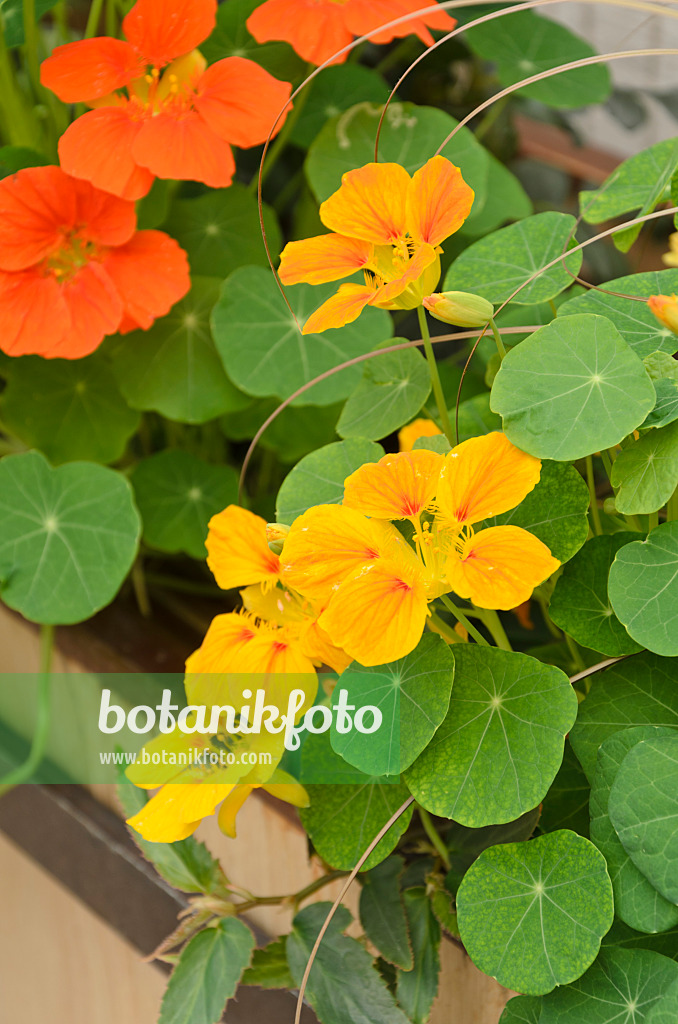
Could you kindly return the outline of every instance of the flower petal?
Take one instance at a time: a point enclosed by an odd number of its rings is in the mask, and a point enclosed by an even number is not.
[[[259,43],[280,40],[288,42],[303,60],[318,65],[323,63],[352,41],[352,34],[345,25],[345,6],[334,2],[320,3],[316,0],[267,0],[254,10],[247,20],[247,29]],[[342,63],[349,54],[337,58],[333,63]]]
[[[101,246],[120,246],[132,239],[136,226],[136,215],[134,203],[97,188],[88,181],[63,175],[76,195],[76,225],[84,225],[78,232],[80,236]]]
[[[392,520],[418,517],[432,502],[437,489],[439,476],[444,463],[444,456],[424,449],[385,455],[376,463],[367,463],[345,479],[343,505],[373,518]]]
[[[373,246],[365,241],[333,233],[287,243],[280,256],[279,276],[284,285],[290,285],[298,283],[319,284],[335,281],[350,275],[364,267],[368,263],[373,252]]]
[[[356,284],[348,283],[340,286],[337,292],[323,303],[307,320],[301,330],[304,335],[322,332],[331,328],[338,328],[355,321],[366,306],[371,303],[378,294],[379,290]]]
[[[240,147],[248,148],[265,142],[276,118],[291,94],[291,84],[277,79],[256,63],[241,57],[233,56],[219,61],[209,67],[200,78],[194,103],[196,108],[211,130],[220,138]],[[280,130],[291,107],[286,112],[277,123],[276,132]]]
[[[101,344],[105,335],[115,333],[122,317],[123,306],[118,292],[110,278],[99,264],[92,262],[82,267],[70,281],[62,285],[62,295],[70,313],[71,327],[68,333],[52,351],[52,355],[61,358],[76,359],[91,353]]]
[[[59,167],[46,166],[35,168],[26,168],[4,178],[0,183],[0,269],[14,271],[31,267],[56,249],[63,236],[63,230],[75,226],[77,211],[76,191],[71,187],[72,181]]]
[[[34,354],[50,357],[68,334],[71,326],[70,314],[56,281],[51,277],[44,277],[38,271],[30,270],[14,273],[0,273],[0,350],[11,356]]]
[[[218,824],[221,831],[230,838],[236,838],[236,818],[239,811],[256,786],[244,784],[238,784],[233,787],[220,807],[218,817]]]
[[[149,64],[161,66],[194,49],[211,34],[215,26],[217,5],[216,0],[138,0],[123,20],[123,34]]]
[[[434,156],[413,175],[407,198],[408,224],[413,237],[435,246],[458,230],[469,215],[476,194],[466,183],[459,168],[442,156]]]
[[[381,308],[415,308],[422,304],[423,298],[431,288],[436,286],[440,277],[440,260],[436,249],[427,243],[422,243],[418,247],[411,259],[405,263],[400,275],[379,288],[378,295],[372,303]],[[402,295],[407,291],[407,296]]]
[[[348,27],[355,36],[361,36],[408,13],[408,5],[397,0],[348,0],[345,6],[345,20]],[[423,19],[414,19],[370,35],[370,43],[383,44],[415,33],[428,47],[434,42],[433,38],[426,28]],[[424,6],[419,2],[418,7]]]
[[[418,418],[400,429],[398,433],[399,447],[401,452],[411,451],[415,442],[420,438],[436,436],[442,433],[439,426],[432,420],[427,418]]]
[[[165,179],[196,180],[215,188],[226,187],[231,184],[235,168],[235,163],[230,146],[212,131],[198,113],[192,111],[176,116],[170,113],[160,113],[143,122],[132,143],[132,157],[153,175]]]
[[[186,661],[186,675],[199,675],[221,673],[236,670],[229,667],[236,662],[243,649],[253,640],[257,633],[257,624],[251,616],[235,613],[228,613],[214,617],[200,646]]]
[[[407,230],[407,195],[411,179],[407,171],[397,163],[371,163],[343,174],[341,187],[321,205],[319,213],[322,221],[331,231],[378,244],[388,244],[404,236]]]
[[[153,183],[153,175],[145,168],[138,165],[131,152],[133,143],[143,122],[132,117],[129,103],[124,107],[103,107],[87,112],[71,124],[59,141],[59,154],[61,165],[68,174],[90,181],[94,186],[129,200],[136,200],[146,195]]]
[[[213,814],[217,806],[233,788],[233,785],[203,783],[197,784],[172,784],[164,785],[145,805],[137,814],[127,820],[127,824],[149,842],[169,843],[186,838],[194,832],[202,819]]]
[[[162,232],[154,230],[138,231],[127,244],[110,249],[101,263],[116,287],[124,306],[124,313],[143,329],[149,328],[155,319],[166,314],[190,289],[189,269],[186,254],[174,239]]]
[[[360,665],[369,666],[389,663],[405,656],[415,648],[423,632],[427,615],[427,597],[422,575],[417,568],[405,562],[381,559],[363,567],[341,583],[319,620],[319,624],[329,635],[334,643],[346,650]]]
[[[266,523],[262,518],[237,505],[229,505],[226,509],[211,518],[206,545],[208,553],[207,563],[220,587],[226,590],[235,587],[258,583],[274,585],[280,576],[280,559],[268,546],[266,535]]]
[[[541,461],[519,450],[501,432],[493,432],[482,436],[472,438],[455,447],[445,458],[436,499],[442,517],[453,520],[457,525],[473,524],[516,507],[540,480]]]
[[[144,65],[139,55],[129,43],[109,37],[99,37],[72,42],[56,47],[40,68],[40,78],[42,85],[51,90],[65,103],[88,102],[106,96],[144,74]]]
[[[525,530],[512,526],[499,526],[482,530],[465,541],[461,555],[455,553],[448,558],[446,566],[447,579],[455,593],[480,607],[505,610],[515,608],[530,597],[534,588],[550,576],[560,565],[543,543]]]

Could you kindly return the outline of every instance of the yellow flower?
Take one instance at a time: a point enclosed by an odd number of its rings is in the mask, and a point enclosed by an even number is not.
[[[657,319],[675,333],[678,333],[678,297],[674,294],[671,296],[662,295],[652,296],[648,299],[648,306]],[[678,232],[670,237],[678,237]]]
[[[432,292],[440,278],[440,243],[459,229],[469,214],[475,194],[465,182],[459,169],[444,157],[436,155],[411,177],[403,167],[395,163],[371,163],[343,175],[341,187],[321,205],[319,213],[323,223],[333,233],[288,243],[282,253],[279,272],[283,284],[305,283],[318,284],[337,281],[362,269],[366,284],[345,284],[308,319],[302,331],[306,334],[343,326],[355,320],[367,305],[388,309],[411,309],[421,305],[424,296]]]
[[[398,433],[399,449],[402,452],[411,451],[415,442],[422,437],[429,437],[439,435],[443,432],[433,420],[425,418],[418,418],[400,429]]]
[[[674,267],[678,267],[678,232],[673,232],[669,237],[669,243],[670,251],[662,256],[663,261],[667,266]]]

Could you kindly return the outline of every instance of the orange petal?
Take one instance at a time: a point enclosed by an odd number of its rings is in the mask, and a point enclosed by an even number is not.
[[[216,23],[217,0],[138,0],[123,20],[123,33],[129,41],[150,64],[161,66],[194,49],[213,31]]]
[[[441,516],[453,520],[456,525],[473,524],[516,507],[540,480],[541,461],[519,450],[502,433],[493,432],[466,441],[454,448],[445,458],[437,494],[437,502]]]
[[[421,243],[410,260],[406,263],[400,276],[380,287],[373,304],[381,308],[415,308],[422,304],[423,298],[431,289],[436,287],[440,277],[440,262],[437,250],[427,243]]]
[[[321,205],[319,213],[322,221],[331,231],[378,244],[388,244],[404,236],[407,230],[407,195],[411,180],[407,171],[397,163],[371,163],[343,174],[341,187]]]
[[[229,505],[226,509],[211,518],[206,545],[208,553],[207,563],[220,587],[226,589],[258,583],[274,585],[280,576],[280,559],[268,546],[266,538],[266,523],[262,518],[247,510],[236,505]]]
[[[45,277],[35,269],[14,273],[0,273],[0,350],[11,356],[34,354],[50,357],[68,334],[71,324],[70,314],[56,281],[51,277]]]
[[[313,600],[327,601],[335,586],[359,568],[379,558],[394,540],[395,528],[373,523],[354,510],[338,505],[318,505],[309,509],[295,520],[285,541],[281,558],[283,578],[286,584]]]
[[[40,78],[42,85],[51,90],[65,103],[87,102],[106,96],[144,74],[144,65],[139,55],[129,43],[109,37],[98,37],[69,43],[56,47],[40,67]]]
[[[247,21],[247,29],[257,41],[261,43],[277,40],[287,41],[303,60],[318,65],[328,60],[339,50],[348,45],[352,39],[352,34],[345,25],[344,5],[336,3],[319,3],[315,0],[267,0],[254,10]],[[342,63],[349,54],[338,57],[334,63]]]
[[[460,169],[442,156],[434,156],[413,175],[407,197],[408,224],[413,237],[436,246],[460,228],[470,213],[475,193],[464,181]]]
[[[276,118],[291,94],[291,84],[275,78],[259,65],[245,58],[233,56],[219,61],[207,68],[199,81],[195,101],[195,107],[209,127],[218,137],[240,147],[248,148],[265,142]],[[280,130],[291,107],[286,112],[277,123],[276,132]]]
[[[98,188],[129,200],[139,199],[149,192],[154,176],[146,169],[138,165],[131,152],[133,143],[143,122],[132,118],[129,104],[125,107],[104,107],[87,112],[71,124],[59,141],[59,155],[62,168],[69,174],[89,181]]]
[[[159,230],[138,231],[127,244],[110,249],[101,264],[115,285],[123,303],[125,314],[144,330],[150,327],[156,317],[165,315],[190,289],[189,269],[186,254],[174,239]]]
[[[162,787],[145,805],[137,814],[127,820],[127,824],[149,842],[169,843],[186,838],[194,832],[202,819],[211,815],[219,804],[234,787],[230,785],[203,783],[199,784],[169,784]]]
[[[333,233],[287,243],[280,256],[279,276],[283,284],[290,285],[298,283],[319,284],[335,281],[350,275],[364,267],[368,263],[373,252],[373,246],[367,242]]]
[[[408,13],[407,5],[397,0],[348,0],[345,6],[345,19],[347,25],[355,36],[361,36]],[[416,34],[428,47],[434,42],[433,38],[426,28],[422,19],[413,19],[399,25],[376,32],[370,36],[370,42],[377,44],[384,44],[411,34]],[[420,3],[413,9],[425,6]]]
[[[401,452],[407,452],[412,450],[414,444],[419,438],[440,435],[442,432],[438,426],[433,420],[425,418],[418,418],[405,426],[398,431],[399,448]]]
[[[432,503],[438,484],[439,476],[444,463],[444,456],[428,450],[418,450],[385,455],[376,463],[366,463],[345,480],[343,505],[373,518],[390,520],[417,517]]]
[[[120,246],[132,239],[136,226],[136,215],[134,203],[94,187],[90,182],[64,175],[76,197],[76,225],[84,225],[79,231],[80,236],[101,246]]]
[[[379,293],[377,289],[351,283],[347,283],[340,286],[336,294],[327,300],[308,318],[302,330],[302,334],[320,333],[331,328],[338,328],[355,321],[366,306],[372,302]]]
[[[465,541],[461,556],[455,553],[448,558],[446,566],[447,579],[455,593],[480,607],[505,610],[514,608],[529,598],[534,588],[550,576],[560,565],[543,543],[525,530],[512,526],[500,526],[482,530]]]
[[[4,178],[0,183],[0,269],[15,271],[31,267],[56,249],[61,241],[63,228],[69,229],[75,225],[77,213],[76,191],[70,187],[72,181],[60,168],[52,166],[26,168]]]
[[[143,122],[132,143],[132,157],[143,167],[158,178],[200,181],[214,188],[226,187],[231,184],[235,168],[235,163],[230,146],[212,131],[198,113],[194,111],[175,116],[171,113],[160,113]]]
[[[429,27],[436,30],[443,31],[449,31],[457,25],[457,21],[441,8],[436,10],[434,6],[434,9],[420,15],[417,19]],[[421,11],[422,7],[421,0],[398,0],[406,10],[413,12]]]
[[[200,646],[186,661],[186,675],[216,674],[239,670],[230,666],[237,663],[242,652],[252,641],[257,634],[258,628],[254,619],[244,614],[228,613],[214,617]]]
[[[315,668],[310,658],[305,652],[299,638],[284,628],[278,629],[266,627],[260,630],[250,644],[243,647],[236,662],[229,665],[229,671],[258,674],[295,674],[315,677]]]
[[[381,559],[365,566],[340,584],[319,621],[334,642],[350,654],[363,666],[386,664],[405,656],[414,649],[422,636],[427,614],[427,595],[421,572],[408,563]]]
[[[53,350],[53,356],[72,359],[88,355],[96,349],[106,335],[116,331],[122,317],[123,305],[116,288],[104,269],[99,264],[92,262],[82,267],[70,281],[62,286],[62,294],[71,316],[71,327],[67,335]]]

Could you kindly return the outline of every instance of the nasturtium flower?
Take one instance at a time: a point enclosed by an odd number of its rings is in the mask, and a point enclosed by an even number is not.
[[[423,305],[433,317],[443,322],[466,328],[481,327],[488,323],[494,314],[494,306],[487,299],[472,293],[456,291],[441,292],[424,297]]]
[[[69,176],[57,166],[26,168],[0,181],[0,349],[13,356],[29,354],[72,359],[90,354],[108,334],[150,327],[156,317],[164,315],[191,288],[186,255],[174,239],[157,230],[137,231],[134,204],[94,188],[90,183]]]
[[[93,109],[76,119],[59,140],[59,154],[62,167],[73,176],[91,181],[96,186],[127,199],[137,199],[148,193],[154,178],[198,180],[214,188],[231,185],[235,167],[231,146],[250,147],[264,142],[275,119],[291,93],[291,84],[276,79],[256,63],[234,55],[209,66],[196,48],[215,28],[216,0],[138,0],[122,21],[126,41],[102,36],[58,46],[41,67],[41,82],[66,103],[84,102]]]
[[[515,448],[503,434],[496,432],[461,443],[446,456],[425,450],[401,452],[362,466],[345,480],[343,504],[314,506],[294,521],[283,548],[281,567],[284,578],[301,594],[322,597],[325,606],[317,621],[333,643],[366,667],[396,660],[414,649],[425,626],[430,602],[451,590],[482,608],[509,610],[527,600],[534,589],[560,566],[539,538],[516,526],[494,526],[475,530],[485,520],[516,507],[540,480],[541,461]],[[410,521],[414,546],[409,545],[392,521]]]
[[[299,283],[318,284],[336,281],[360,271],[364,274],[365,284],[346,283],[314,312],[303,327],[304,334],[340,327],[355,320],[367,305],[388,309],[412,309],[422,304],[423,298],[433,292],[440,278],[440,243],[460,228],[469,214],[475,194],[463,179],[460,169],[442,156],[435,156],[411,176],[397,163],[371,163],[343,174],[341,187],[321,205],[319,213],[322,222],[332,233],[288,243],[281,254],[279,273],[281,281],[287,285]]]
[[[670,267],[678,267],[678,230],[669,236],[669,252],[662,255],[663,262]]]
[[[672,331],[678,334],[678,297],[674,294],[670,296],[663,295],[651,296],[648,300],[648,306],[657,319]]]
[[[268,0],[257,7],[247,20],[247,28],[257,41],[261,43],[278,40],[288,42],[304,60],[317,65],[324,63],[353,39],[396,19],[419,10],[425,5],[413,0]],[[429,47],[434,41],[428,28],[449,32],[457,22],[442,9],[430,11],[394,27],[384,29],[369,37],[372,43],[385,44],[414,33]],[[343,63],[349,56],[346,52],[331,63]]]
[[[437,436],[442,434],[440,427],[432,420],[428,418],[418,418],[400,429],[398,435],[399,450],[402,452],[412,451],[415,442],[421,438]]]

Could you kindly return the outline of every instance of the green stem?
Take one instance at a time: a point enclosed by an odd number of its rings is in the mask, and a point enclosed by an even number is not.
[[[434,624],[441,633],[445,637],[452,643],[460,642],[461,638],[448,625],[443,619],[434,612],[429,611],[429,621]]]
[[[95,36],[100,22],[103,5],[104,0],[93,0],[88,17],[85,29],[84,38],[87,39]]]
[[[586,667],[586,666],[574,641],[566,632],[564,635],[568,649],[572,657],[574,665],[578,671],[583,671]]]
[[[506,355],[506,350],[502,339],[495,322],[494,318],[490,317],[490,322],[491,328],[496,343],[498,354],[502,362]]]
[[[678,487],[667,503],[666,512],[666,522],[678,519]]]
[[[555,303],[551,298],[548,302],[554,317],[557,317],[558,312]]]
[[[54,644],[54,625],[41,625],[40,677],[38,691],[36,724],[29,754],[25,762],[6,774],[0,781],[0,796],[15,786],[29,781],[42,762],[48,738],[50,719],[50,673]]]
[[[239,904],[236,909],[237,915],[260,906],[269,905],[280,905],[286,903],[292,903],[295,908],[301,902],[325,886],[341,878],[345,878],[350,872],[342,870],[333,870],[317,879],[304,888],[293,894],[289,894],[264,897],[258,897],[248,893],[249,898],[245,903]],[[231,886],[232,890],[238,891],[237,887]]]
[[[183,579],[159,573],[147,572],[144,574],[147,586],[159,587],[191,594],[207,596],[216,598],[223,597],[223,592],[216,585]]]
[[[17,91],[13,65],[5,42],[1,17],[0,19],[0,95],[2,99],[3,116],[6,126],[5,137],[8,143],[12,145],[34,147],[39,146],[39,134],[33,111],[28,110],[18,89]]]
[[[488,642],[466,616],[462,610],[457,607],[447,595],[441,595],[440,599],[444,605],[467,630],[469,634],[475,639],[477,643],[483,646],[491,646]]]
[[[510,96],[506,95],[491,106],[481,120],[475,130],[475,136],[479,141],[486,135],[497,120],[509,102]]]
[[[612,465],[612,460],[608,451],[603,450],[600,454],[607,476],[611,481]]]
[[[396,65],[400,63],[410,63],[410,52],[412,48],[412,37],[408,36],[403,39],[382,58],[377,64],[374,69],[375,72],[382,75]]]
[[[648,532],[649,532],[656,528],[659,524],[659,515],[658,510],[654,512],[649,514],[648,517]]]
[[[603,533],[597,501],[597,497],[595,489],[595,482],[592,455],[586,457],[586,473],[590,499],[590,509],[593,526],[593,530],[596,535],[600,535]]]
[[[145,618],[152,616],[152,609],[148,595],[144,571],[141,558],[137,558],[132,567],[131,574],[131,580],[140,614]]]
[[[497,647],[507,651],[512,651],[513,649],[496,610],[488,609],[483,609],[483,620],[486,626],[491,633]]]
[[[425,832],[441,859],[447,871],[451,868],[449,853],[435,827],[429,813],[421,805],[416,804],[420,819]]]
[[[298,96],[281,129],[268,149],[265,162],[261,172],[261,182],[262,186],[281,153],[287,145],[290,135],[300,116],[305,106],[311,91],[311,87],[306,87]],[[256,194],[258,189],[259,176],[255,174],[248,186],[250,192]],[[306,75],[309,73],[309,69],[313,69],[313,65],[309,65]]]
[[[36,99],[40,96],[40,89],[38,43],[38,29],[36,17],[36,5],[35,0],[23,0],[24,53],[30,82]]]
[[[547,601],[542,595],[536,594],[537,599],[541,610],[544,621],[552,637],[561,642],[563,635],[561,631],[553,622],[549,614]]]
[[[454,447],[453,434],[435,357],[426,318],[425,308],[421,304],[417,309],[417,313],[431,380],[432,387],[444,434],[452,447]]]
[[[106,36],[115,37],[117,36],[118,23],[117,14],[117,4],[116,0],[106,0],[105,22],[106,28]]]

